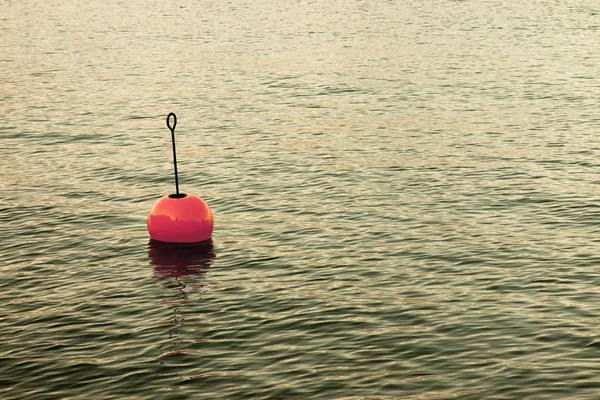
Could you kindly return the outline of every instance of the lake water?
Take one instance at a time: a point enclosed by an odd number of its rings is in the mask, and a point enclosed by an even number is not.
[[[599,399],[600,391],[600,8],[598,1],[394,0],[198,0],[162,1],[2,0],[0,11],[0,399]],[[148,242],[146,215],[157,198],[174,191],[170,137],[164,118],[175,111],[180,190],[202,196],[215,215],[214,248],[175,247]]]

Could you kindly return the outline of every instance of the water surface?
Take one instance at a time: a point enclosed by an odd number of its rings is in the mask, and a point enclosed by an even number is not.
[[[0,228],[0,397],[8,399],[290,398],[305,399],[361,398],[378,399],[596,399],[600,390],[600,285],[599,172],[600,140],[600,7],[591,0],[544,1],[353,1],[108,1],[6,0],[0,14]],[[203,197],[215,213],[214,248],[175,248],[149,242],[144,220],[156,199],[174,191],[169,132],[164,122],[168,112],[176,112],[180,188]]]

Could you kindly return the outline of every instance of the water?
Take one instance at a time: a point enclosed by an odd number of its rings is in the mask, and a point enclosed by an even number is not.
[[[0,397],[7,399],[181,399],[246,398],[317,399],[597,399],[600,392],[600,274],[600,182],[598,178],[600,149],[600,7],[592,0],[530,2],[469,0],[393,1],[144,1],[3,0],[0,15],[0,233]],[[177,112],[178,161],[181,190],[203,196],[215,214],[214,249],[174,249],[149,243],[145,223],[148,210],[160,196],[174,191],[167,114]]]

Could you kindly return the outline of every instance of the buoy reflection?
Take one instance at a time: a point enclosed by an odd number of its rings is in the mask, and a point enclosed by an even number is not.
[[[201,317],[197,310],[197,302],[206,288],[203,282],[207,272],[216,256],[213,250],[213,244],[212,240],[191,244],[167,243],[150,239],[147,246],[150,263],[153,267],[154,275],[168,291],[165,295],[159,296],[158,302],[164,305],[170,310],[168,319],[161,325],[165,330],[166,337],[157,346],[159,354],[158,359],[160,368],[177,371],[178,357],[186,353],[190,340],[186,339],[189,329],[195,329],[202,324]],[[180,378],[185,379],[179,373],[175,372]]]
[[[148,245],[148,255],[156,277],[161,278],[177,278],[190,275],[204,275],[209,267],[212,265],[212,261],[216,256],[213,250],[213,243],[212,239],[203,242],[187,244],[181,243],[166,243],[150,239]]]

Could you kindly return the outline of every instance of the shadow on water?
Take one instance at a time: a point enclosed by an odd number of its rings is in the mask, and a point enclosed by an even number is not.
[[[171,311],[165,324],[167,337],[158,345],[159,357],[159,368],[161,375],[178,383],[168,389],[171,390],[180,389],[179,384],[185,380],[185,374],[180,370],[182,366],[188,364],[187,348],[190,344],[190,338],[197,334],[196,330],[202,323],[201,315],[195,310],[193,298],[199,296],[206,286],[203,282],[216,254],[214,253],[212,240],[190,244],[168,243],[161,242],[150,239],[147,248],[150,265],[153,265],[153,276],[160,281],[163,286],[168,289],[170,294],[161,300],[161,304],[166,304]]]

